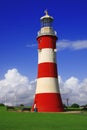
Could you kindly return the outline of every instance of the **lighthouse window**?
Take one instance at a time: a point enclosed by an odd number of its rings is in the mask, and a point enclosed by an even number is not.
[[[48,20],[50,19],[44,19],[41,23],[41,27],[51,27],[51,21]]]

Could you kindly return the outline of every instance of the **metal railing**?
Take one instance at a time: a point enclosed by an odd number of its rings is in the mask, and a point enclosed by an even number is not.
[[[45,32],[38,31],[38,36],[45,35],[50,35],[57,36],[57,32],[55,31],[49,31],[47,32],[43,31]]]

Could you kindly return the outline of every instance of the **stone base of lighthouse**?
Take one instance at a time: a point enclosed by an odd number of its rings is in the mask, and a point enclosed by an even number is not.
[[[60,112],[64,111],[63,106],[61,100],[61,98],[60,93],[42,93],[40,94],[41,93],[35,95],[35,101],[36,107],[38,112]]]

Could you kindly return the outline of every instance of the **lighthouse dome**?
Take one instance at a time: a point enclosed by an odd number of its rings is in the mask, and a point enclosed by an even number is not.
[[[48,15],[48,11],[46,9],[45,14],[45,15],[40,18],[41,24],[41,28],[39,32],[38,33],[38,38],[39,36],[48,35],[52,35],[58,37],[56,36],[57,34],[55,30],[54,30],[52,26],[53,18],[52,16]]]
[[[41,27],[48,27],[46,26],[51,27],[52,27],[52,25],[53,17],[49,15],[48,16],[48,11],[46,9],[45,14],[45,15],[40,18],[41,22]]]

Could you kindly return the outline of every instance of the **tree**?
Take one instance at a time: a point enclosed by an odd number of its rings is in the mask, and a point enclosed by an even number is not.
[[[0,106],[6,106],[2,103],[0,103]]]
[[[68,108],[67,107],[64,103],[63,106],[64,108]]]
[[[79,108],[79,105],[75,103],[70,106],[73,108]]]

